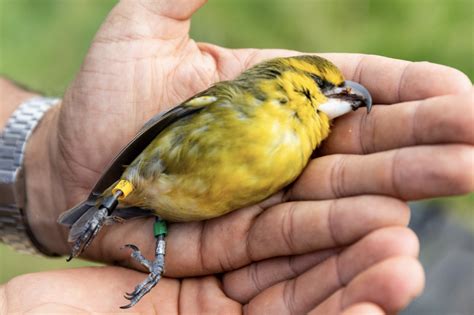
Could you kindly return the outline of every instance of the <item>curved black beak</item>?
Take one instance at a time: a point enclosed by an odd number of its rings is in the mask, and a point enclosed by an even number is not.
[[[353,109],[354,111],[360,107],[367,107],[367,113],[370,113],[372,106],[372,98],[368,90],[362,85],[356,82],[347,80],[345,82],[346,91],[350,97]]]
[[[366,107],[369,114],[372,107],[372,98],[368,90],[360,84],[352,81],[345,81],[343,85],[326,90],[324,93],[328,100],[326,103],[320,105],[319,109],[327,115],[331,119],[341,116],[351,111],[355,111],[360,107]]]

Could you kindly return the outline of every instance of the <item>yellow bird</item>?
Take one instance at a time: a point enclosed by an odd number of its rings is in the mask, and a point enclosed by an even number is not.
[[[131,307],[159,281],[164,265],[164,239],[166,227],[161,219],[172,221],[187,221],[209,219],[261,201],[285,187],[297,178],[306,166],[313,151],[329,134],[332,119],[363,106],[370,110],[372,103],[369,92],[362,86],[354,82],[346,81],[338,68],[327,60],[320,57],[307,55],[268,60],[249,69],[232,81],[219,82],[167,112],[152,119],[129,145],[124,149],[98,183],[86,201],[66,212],[60,217],[59,222],[71,227],[69,241],[75,242],[70,258],[77,256],[86,248],[104,223],[111,220],[120,220],[146,215],[154,215],[159,218],[155,226],[157,240],[157,256],[154,262],[147,261],[134,245],[126,245],[134,250],[133,257],[149,268],[151,274],[129,296],[130,304],[124,307]]]

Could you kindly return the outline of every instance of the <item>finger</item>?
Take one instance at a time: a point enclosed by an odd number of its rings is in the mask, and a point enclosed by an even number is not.
[[[341,252],[335,249],[297,256],[274,258],[252,264],[226,274],[223,279],[224,291],[226,295],[242,303],[247,303],[251,299],[268,288],[280,282],[294,278],[311,268],[321,263],[328,258],[336,256],[339,278],[342,283],[347,283],[358,274],[378,262],[393,256],[417,256],[419,251],[419,243],[415,234],[407,228],[395,227],[388,227],[374,231]]]
[[[252,262],[278,256],[302,254],[350,244],[368,233],[381,227],[408,224],[409,210],[405,204],[395,199],[379,196],[359,196],[335,201],[304,202],[280,204],[264,211],[256,206],[236,211],[222,217],[208,221],[170,225],[167,238],[166,275],[177,277],[214,273],[239,268]],[[131,221],[126,224],[107,227],[99,234],[98,239],[86,250],[85,255],[91,259],[130,265],[137,269],[143,268],[130,260],[128,252],[117,250],[125,243],[135,244],[140,248],[146,257],[153,257],[155,244],[153,236],[153,219]]]
[[[342,71],[346,79],[357,81],[370,90],[375,103],[388,104],[427,98],[440,95],[458,93],[467,91],[473,87],[468,77],[458,70],[446,66],[424,62],[411,62],[373,55],[353,54],[319,54],[335,63]],[[241,49],[231,50],[208,44],[202,44],[201,49],[214,55],[223,79],[232,79],[244,70],[264,60],[277,57],[285,57],[304,53],[294,51],[269,49],[270,50]]]
[[[214,222],[208,222],[200,243],[201,259],[191,262],[184,270],[189,270],[193,266],[197,266],[207,271],[219,271],[234,270],[252,262],[274,257],[309,253],[314,251],[347,245],[352,243],[368,233],[381,227],[393,225],[407,225],[409,218],[409,208],[398,200],[382,197],[362,196],[353,198],[333,201],[286,203],[267,209],[262,213],[248,226],[243,225],[230,219]],[[185,258],[180,249],[186,244],[176,244],[168,256],[182,262]],[[194,257],[200,257],[197,250]],[[178,253],[180,256],[171,256]]]
[[[353,305],[348,308],[342,312],[342,315],[382,315],[386,314],[378,305],[371,303],[359,303],[354,305]]]
[[[333,257],[314,267],[297,277],[277,284],[264,291],[251,300],[248,307],[256,312],[263,305],[269,305],[268,301],[272,301],[269,311],[285,310],[285,313],[296,314],[306,313],[323,303],[344,286],[355,286],[360,292],[359,296],[345,298],[342,302],[343,308],[358,302],[370,301],[375,302],[384,308],[394,301],[402,299],[396,295],[401,295],[405,298],[406,292],[401,284],[401,293],[386,292],[386,301],[376,297],[372,300],[363,299],[370,294],[376,294],[365,280],[364,275],[369,274],[374,281],[382,281],[378,278],[385,280],[395,272],[399,278],[397,284],[404,282],[412,286],[415,281],[418,288],[419,284],[417,278],[410,278],[411,274],[406,262],[409,258],[410,263],[417,260],[409,256],[396,256],[384,259],[361,269],[353,258],[356,253],[359,257],[367,254],[366,250],[355,250],[347,256]],[[402,261],[408,272],[402,276],[395,267],[393,271],[387,269],[384,263],[398,260]],[[385,273],[380,272],[377,268],[382,268]],[[330,315],[332,312],[322,313]],[[417,268],[415,272],[421,272]],[[380,245],[376,251],[381,249]],[[375,267],[375,278],[373,275]],[[390,305],[389,310],[394,307]],[[351,287],[351,295],[353,290]]]
[[[322,314],[339,314],[343,309],[350,308],[351,305],[369,302],[380,306],[385,312],[390,314],[398,312],[403,309],[417,296],[422,292],[424,285],[424,274],[423,269],[418,260],[411,257],[393,257],[377,264],[360,274],[355,278],[345,287],[340,289],[320,305],[313,309],[309,314],[315,315]]]
[[[474,144],[474,115],[467,115],[474,110],[474,89],[469,92],[462,94],[445,96],[387,106],[375,106],[369,116],[361,111],[341,117],[333,127],[330,136],[317,153],[324,155],[339,153],[364,154],[404,147],[425,144],[458,143]]]
[[[324,56],[332,60],[335,64],[339,66],[347,78],[361,83],[369,89],[375,102],[385,104],[390,104],[407,101],[424,99],[430,97],[465,92],[471,89],[472,85],[468,77],[463,73],[456,69],[442,65],[435,64],[427,62],[411,62],[378,56],[372,55],[350,54],[325,54]]]
[[[424,146],[410,147],[376,153],[368,155],[330,155],[315,159],[310,162],[300,177],[288,191],[287,196],[288,200],[328,199],[351,196],[365,193],[387,195],[406,200],[416,200],[426,198],[469,193],[474,190],[474,181],[471,170],[473,169],[474,149],[471,145],[452,145],[439,146]]]
[[[189,29],[191,16],[202,6],[206,3],[206,0],[150,0],[146,1],[126,0],[121,0],[113,9],[102,26],[96,37],[98,41],[116,42],[140,40],[155,40],[176,41],[176,45],[180,44],[179,38],[187,37]]]
[[[291,279],[299,275],[330,257],[340,252],[343,248],[335,248],[333,249],[323,250],[312,253],[294,256],[288,256],[272,258],[251,264],[231,272],[226,273],[223,278],[223,285],[226,295],[241,303],[248,303],[254,297],[266,289],[279,282]]]
[[[268,209],[259,216],[248,232],[247,251],[252,261],[258,261],[266,258],[307,253],[319,250],[350,245],[365,235],[379,228],[394,225],[404,226],[408,224],[410,213],[407,204],[395,199],[379,196],[360,196],[326,201],[313,201],[284,203]]]

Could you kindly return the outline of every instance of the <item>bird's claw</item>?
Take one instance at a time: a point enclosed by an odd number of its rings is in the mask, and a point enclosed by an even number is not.
[[[131,248],[133,251],[131,257],[138,261],[142,265],[147,268],[150,273],[144,281],[137,285],[131,293],[126,292],[124,297],[131,302],[125,306],[121,306],[122,309],[127,309],[133,306],[158,283],[161,278],[162,274],[164,270],[164,255],[158,254],[153,262],[148,260],[142,255],[137,246],[132,244],[128,244],[123,247]]]
[[[130,303],[124,306],[119,307],[125,309],[127,309],[133,306],[140,301],[141,298],[146,294],[154,287],[155,287],[161,278],[161,271],[158,271],[158,273],[153,273],[155,272],[150,273],[146,279],[136,287],[132,293],[125,293],[127,294],[123,297],[130,301]]]
[[[124,245],[121,249],[129,248],[133,250],[135,252],[139,252],[139,248],[135,245],[131,244],[128,244]]]

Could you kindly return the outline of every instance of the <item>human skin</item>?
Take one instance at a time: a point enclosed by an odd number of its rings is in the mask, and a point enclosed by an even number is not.
[[[359,111],[336,121],[331,136],[295,184],[265,203],[236,211],[220,218],[203,222],[171,224],[169,229],[165,279],[135,307],[135,311],[179,305],[181,311],[198,311],[192,307],[210,307],[220,297],[219,311],[229,310],[255,312],[274,304],[282,311],[333,313],[352,306],[394,313],[406,306],[423,288],[423,273],[416,259],[418,248],[416,237],[404,227],[408,221],[407,205],[395,199],[409,200],[466,193],[473,190],[472,177],[465,170],[471,166],[473,154],[473,116],[464,114],[472,109],[472,85],[465,75],[451,68],[427,63],[413,63],[374,56],[342,54],[324,54],[342,70],[346,78],[360,82],[372,92],[375,104],[386,104],[391,106],[376,106],[368,116]],[[68,89],[61,105],[47,114],[29,142],[25,163],[27,175],[28,217],[35,235],[46,248],[61,254],[68,254],[67,231],[54,223],[58,215],[85,197],[107,164],[149,118],[220,80],[230,79],[257,62],[273,57],[296,54],[290,51],[245,49],[232,50],[193,41],[188,37],[189,19],[203,1],[122,1],[113,10],[97,34],[79,74]],[[74,307],[89,310],[115,311],[125,301],[120,297],[121,290],[131,290],[145,275],[115,267],[103,267],[27,275],[12,280],[4,287],[9,307],[21,309],[25,303],[14,299],[16,291],[29,289],[33,293],[43,292],[40,302],[30,301],[29,309],[37,310],[41,307]],[[139,268],[120,247],[126,243],[138,244],[147,257],[152,257],[154,246],[152,219],[105,227],[83,256],[90,259]],[[52,283],[75,293],[68,299],[65,290],[51,291]],[[381,244],[374,241],[384,234],[393,235]],[[103,295],[92,295],[90,288],[100,289]]]

